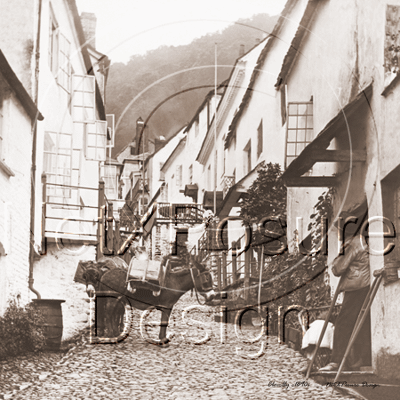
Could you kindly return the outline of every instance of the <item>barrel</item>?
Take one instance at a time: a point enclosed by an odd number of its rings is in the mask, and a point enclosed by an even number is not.
[[[63,329],[63,322],[61,304],[66,300],[46,299],[34,299],[33,302],[35,308],[43,314],[43,319],[41,325],[40,325],[43,329],[43,334],[45,338],[45,349],[52,351],[58,351],[60,348]]]

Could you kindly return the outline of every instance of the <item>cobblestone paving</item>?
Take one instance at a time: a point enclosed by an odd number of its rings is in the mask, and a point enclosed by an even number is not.
[[[195,301],[187,295],[175,306],[169,330],[175,334],[169,346],[165,348],[148,343],[141,336],[139,326],[139,312],[135,310],[133,327],[128,338],[123,343],[104,345],[92,345],[86,342],[71,350],[53,370],[50,374],[40,374],[38,381],[8,398],[17,399],[160,399],[333,399],[351,398],[318,384],[311,380],[304,382],[304,376],[297,371],[304,365],[304,358],[298,353],[284,345],[280,345],[274,337],[266,338],[266,348],[263,355],[255,359],[243,358],[248,354],[256,353],[260,348],[260,343],[247,344],[237,338],[232,326],[228,325],[226,331],[225,342],[221,344],[221,324],[213,322],[213,314],[217,310],[208,307],[201,311],[193,311],[188,314],[195,320],[205,322],[201,329],[199,323],[190,324],[182,322],[182,309]],[[259,329],[253,327],[243,328],[243,337],[249,338],[258,336]],[[204,337],[206,331],[211,337],[209,341],[201,345],[196,345],[192,343]],[[149,327],[149,337],[157,338],[158,327]],[[149,321],[158,320],[158,316],[149,316]],[[241,351],[238,355],[235,347],[241,347]],[[180,334],[186,332],[185,338]]]

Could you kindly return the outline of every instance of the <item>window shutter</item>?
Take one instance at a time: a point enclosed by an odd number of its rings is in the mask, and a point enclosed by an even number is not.
[[[72,112],[74,122],[92,123],[93,125],[95,122],[95,77],[87,75],[74,75],[72,80],[73,84]]]
[[[71,81],[70,77],[71,75],[70,50],[70,43],[66,37],[60,32],[59,35],[59,56],[58,54],[59,69],[57,75],[57,83],[68,93],[72,92],[70,87]]]

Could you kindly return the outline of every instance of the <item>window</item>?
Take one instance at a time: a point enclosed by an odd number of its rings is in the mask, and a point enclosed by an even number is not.
[[[280,89],[281,110],[282,126],[285,124],[287,116],[287,114],[286,109],[287,111],[286,96],[287,87],[286,85],[282,85]]]
[[[47,182],[58,185],[71,185],[72,165],[72,134],[68,133],[52,132],[45,132],[44,141],[44,165],[43,169],[47,176]],[[71,190],[72,189],[58,186],[50,185],[47,188],[47,192],[49,196],[67,198],[71,198]]]
[[[3,103],[0,99],[0,160],[3,161],[5,160],[4,147],[3,127],[4,120],[3,117]]]
[[[105,161],[106,157],[106,142],[107,130],[106,132],[107,125],[106,121],[96,121],[92,124],[86,124],[86,159],[90,160],[101,161]]]
[[[159,164],[160,176],[159,180],[161,181],[165,181],[165,174],[162,170],[162,168],[164,164],[165,163],[161,162]]]
[[[106,115],[107,127],[107,148],[112,148],[114,147],[115,139],[115,115],[113,114],[108,114]]]
[[[389,84],[398,73],[400,71],[398,54],[399,48],[399,38],[400,22],[399,18],[400,12],[400,6],[394,5],[387,5],[386,12],[385,40],[384,45],[384,57],[385,79],[385,87]]]
[[[209,129],[211,117],[210,103],[211,102],[207,101],[207,130]]]
[[[257,130],[257,158],[259,158],[263,150],[263,121],[261,120]]]
[[[199,118],[198,116],[194,123],[195,133],[195,137],[197,137],[199,133]]]
[[[192,184],[193,180],[193,165],[190,165],[189,168],[189,184]]]
[[[244,168],[244,175],[247,175],[251,170],[251,140],[249,140],[249,141],[245,148],[244,149],[244,164],[243,162]]]
[[[95,77],[87,75],[74,75],[72,80],[73,84],[72,114],[74,122],[95,123]]]
[[[286,169],[290,164],[303,150],[313,139],[313,102],[305,102],[303,103],[289,103],[288,108],[287,140],[286,151]]]
[[[105,193],[107,198],[110,199],[116,199],[118,198],[117,193],[117,167],[114,165],[105,165],[104,168],[104,177],[103,177],[105,184]]]
[[[49,30],[49,34],[48,57],[48,62],[50,69],[55,76],[57,73],[58,64],[57,60],[58,56],[58,25],[55,19],[52,9],[50,9]]]
[[[182,165],[177,165],[176,170],[176,186],[181,187],[182,185]]]
[[[57,76],[57,82],[67,93],[71,93],[71,74],[70,51],[70,43],[66,37],[61,33],[59,33],[59,68]]]
[[[161,202],[167,202],[168,200],[168,184],[167,184],[160,186],[160,196]]]
[[[207,171],[207,189],[210,190],[212,189],[211,176],[211,165],[209,165]]]
[[[218,151],[216,151],[215,156],[214,169],[213,167],[214,171],[214,179],[213,184],[214,182],[214,188],[215,186],[218,178],[217,174],[218,164]]]
[[[227,148],[226,150],[224,145],[223,154],[222,167],[222,171],[223,171],[221,176],[223,177],[225,175],[226,165],[225,166],[226,162],[226,160]],[[222,139],[222,142],[225,143],[226,139],[226,135],[224,135]]]

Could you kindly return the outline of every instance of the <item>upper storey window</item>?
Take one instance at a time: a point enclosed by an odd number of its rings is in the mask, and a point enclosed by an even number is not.
[[[292,102],[288,104],[287,142],[286,143],[286,169],[290,164],[304,149],[313,139],[313,102]]]

